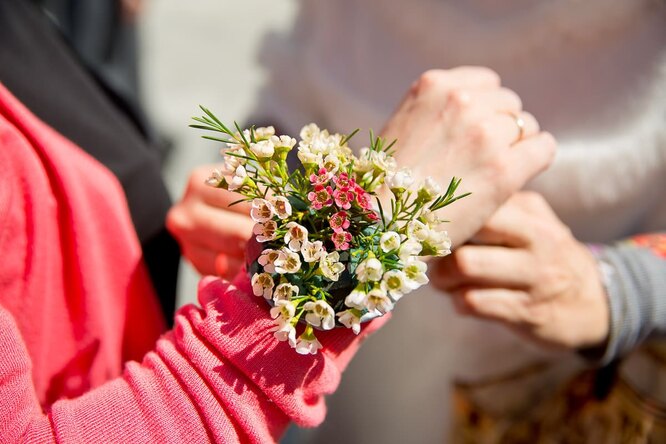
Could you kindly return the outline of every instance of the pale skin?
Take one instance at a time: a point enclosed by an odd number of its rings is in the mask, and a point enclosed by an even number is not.
[[[549,165],[555,153],[555,141],[549,133],[541,132],[534,116],[523,111],[521,101],[514,92],[501,86],[499,76],[490,69],[475,67],[462,67],[449,70],[434,70],[424,73],[412,86],[382,131],[382,136],[389,140],[398,139],[398,165],[414,168],[416,177],[431,175],[445,187],[452,176],[463,177],[461,192],[469,190],[475,193],[446,209],[445,217],[453,221],[449,230],[453,237],[454,245],[460,245],[474,234],[500,205],[530,179]],[[247,207],[226,207],[229,203],[240,198],[236,194],[208,187],[202,183],[216,165],[206,165],[194,171],[184,196],[171,210],[167,219],[167,226],[180,243],[186,258],[203,274],[217,274],[229,279],[242,267],[244,241],[250,237],[253,224]],[[518,114],[525,122],[522,138],[515,119]]]
[[[460,313],[503,323],[535,342],[559,348],[576,349],[602,345],[609,334],[609,314],[608,303],[596,262],[588,248],[574,238],[567,226],[560,221],[543,198],[535,193],[522,192],[515,195],[495,213],[475,236],[472,243],[459,248],[449,256],[440,259],[432,264],[430,275],[432,285],[450,294],[455,306]]]

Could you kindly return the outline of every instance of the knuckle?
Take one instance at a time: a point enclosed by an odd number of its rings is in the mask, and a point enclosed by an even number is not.
[[[470,103],[470,95],[466,90],[457,89],[449,92],[447,96],[447,104],[459,110],[461,110],[468,107]]]
[[[191,228],[191,222],[188,216],[186,211],[184,211],[180,205],[176,205],[169,210],[167,214],[166,221],[166,226],[169,231],[173,234],[179,237],[185,232],[189,231]]]
[[[478,315],[480,307],[479,298],[475,297],[475,292],[472,290],[467,290],[462,292],[461,299],[461,304],[464,308],[465,312],[464,314],[471,315]]]
[[[430,69],[421,74],[413,86],[414,93],[418,95],[431,91],[436,88],[438,84],[442,81],[444,71],[440,70]]]
[[[485,147],[489,144],[492,139],[492,130],[487,122],[483,121],[471,125],[468,131],[469,136],[470,140],[474,147],[478,148]]]
[[[467,66],[462,66],[451,69],[451,71],[456,71],[464,74],[478,77],[487,79],[488,83],[497,86],[501,85],[501,78],[497,72],[487,67],[483,66],[477,66],[465,65]]]

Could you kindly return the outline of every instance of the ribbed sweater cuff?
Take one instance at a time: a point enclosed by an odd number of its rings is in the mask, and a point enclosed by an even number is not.
[[[652,253],[649,249],[628,245],[604,247],[595,252],[600,264],[607,270],[605,283],[609,302],[610,324],[608,339],[604,347],[582,351],[583,355],[601,365],[605,365],[616,359],[626,355],[646,340],[654,336],[666,334],[666,261]]]

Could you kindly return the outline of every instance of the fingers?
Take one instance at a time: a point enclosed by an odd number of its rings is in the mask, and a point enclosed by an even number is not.
[[[230,280],[235,277],[242,268],[244,264],[244,258],[239,258],[228,255],[222,254],[218,254],[215,260],[215,269],[217,274],[222,277],[226,279]]]
[[[449,91],[457,89],[484,89],[497,88],[501,85],[499,75],[489,68],[481,67],[476,67],[464,66],[446,70],[436,69],[425,71],[416,81],[412,86],[411,93],[418,95],[425,93],[430,93],[434,90],[445,91]]]
[[[523,140],[534,136],[539,131],[539,126],[536,120],[530,113],[524,112],[520,112],[514,113],[494,111],[490,113],[478,123],[471,126],[468,135],[471,144],[488,146],[489,145],[500,148],[510,148],[521,139]],[[522,119],[522,130],[517,121],[518,118]],[[478,119],[478,116],[471,120]]]
[[[176,234],[176,237],[180,239],[182,244],[190,242],[217,252],[224,252],[236,256],[243,255],[247,240],[251,237],[254,223],[249,216],[219,209],[199,202],[189,204],[187,208],[175,207],[169,213],[167,220],[167,225],[170,231]]]
[[[510,324],[519,325],[527,323],[531,323],[533,314],[529,307],[530,305],[530,298],[528,294],[523,291],[499,288],[491,288],[489,289],[474,289],[462,290],[453,294],[452,297],[455,300],[454,305],[462,308],[462,313],[471,315],[486,319],[505,322]]]
[[[459,90],[451,92],[449,96],[449,101],[462,107],[466,105],[473,110],[478,108],[478,112],[473,114],[477,115],[484,111],[486,114],[495,114],[496,112],[505,113],[519,113],[522,109],[522,102],[519,96],[513,91],[507,88],[497,88],[495,89]]]
[[[479,286],[484,287],[530,288],[536,282],[536,277],[532,257],[527,250],[490,246],[480,246],[468,245],[460,248],[450,255],[435,262],[429,274],[432,283],[438,288],[445,291],[453,291],[463,287]]]
[[[559,239],[561,235],[569,234],[570,230],[562,223],[544,198],[539,193],[522,191],[515,194],[511,197],[487,220],[485,225],[474,235],[473,242],[480,244],[514,247],[527,247],[540,241],[544,236],[548,236],[549,240]]]
[[[226,190],[213,187],[205,184],[205,181],[216,167],[222,167],[218,164],[206,165],[197,169],[191,176],[188,186],[188,194],[201,200],[209,205],[223,209],[227,209],[234,212],[239,213],[249,214],[250,210],[250,203],[244,202],[230,206],[228,205],[238,200],[241,196],[235,193]]]
[[[515,172],[514,180],[518,181],[522,185],[542,171],[546,169],[552,162],[554,158],[557,144],[553,136],[550,133],[542,132],[532,137],[529,137],[515,143],[507,153],[507,161],[512,165]]]
[[[221,275],[216,268],[216,262],[218,254],[217,252],[194,244],[189,243],[184,245],[183,246],[183,254],[196,270],[202,275]]]
[[[196,270],[202,275],[216,275],[228,279],[233,278],[240,270],[244,264],[244,257],[237,257],[222,253],[222,254],[204,247],[193,244],[188,244],[184,249],[184,255]]]

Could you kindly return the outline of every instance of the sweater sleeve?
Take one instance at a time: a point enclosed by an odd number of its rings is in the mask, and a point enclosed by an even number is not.
[[[31,362],[14,320],[8,312],[0,308],[0,347],[4,357],[0,362],[0,442],[55,442],[68,443],[91,442],[175,443],[192,442],[277,442],[290,420],[301,426],[317,426],[325,416],[324,395],[332,393],[339,384],[341,374],[363,339],[386,320],[379,319],[366,324],[358,337],[345,328],[317,334],[324,347],[318,355],[300,356],[286,344],[275,340],[270,331],[272,324],[265,307],[250,294],[249,282],[237,279],[233,284],[210,278],[201,282],[199,293],[201,308],[191,305],[183,307],[176,316],[174,329],[162,337],[141,363],[129,362],[122,376],[75,399],[57,401],[48,412],[43,412],[36,398],[31,379]]]
[[[616,245],[602,247],[596,254],[604,275],[609,304],[610,322],[610,330],[608,339],[603,349],[587,350],[583,354],[591,358],[600,358],[599,363],[603,365],[627,354],[646,340],[656,337],[666,337],[666,234],[650,234],[636,237]]]

